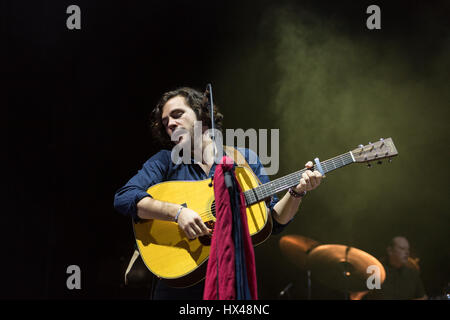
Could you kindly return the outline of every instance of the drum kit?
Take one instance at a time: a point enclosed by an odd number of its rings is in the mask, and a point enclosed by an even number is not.
[[[308,299],[311,299],[311,279],[317,280],[322,284],[334,290],[344,293],[346,299],[357,300],[361,299],[369,290],[368,282],[371,281],[370,277],[377,276],[379,285],[385,280],[386,275],[384,267],[376,258],[361,250],[353,247],[339,244],[322,244],[312,239],[298,235],[286,235],[281,238],[279,243],[281,251],[296,267],[307,273]]]

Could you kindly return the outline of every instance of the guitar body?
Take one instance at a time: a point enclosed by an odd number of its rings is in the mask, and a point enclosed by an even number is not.
[[[156,220],[151,220],[143,220],[133,225],[138,248],[144,263],[153,274],[166,281],[168,285],[175,287],[186,287],[194,284],[205,278],[207,262],[210,251],[209,242],[202,239],[189,240],[175,222]],[[183,205],[199,213],[203,221],[211,228],[215,221],[215,215],[214,190],[211,184],[211,179],[197,181],[168,181],[150,187],[147,191],[153,198],[162,201]],[[271,233],[272,225],[265,202],[261,201],[246,208],[249,231],[255,245],[264,241]],[[259,186],[259,181],[251,170],[244,167],[236,167],[235,174],[243,192]]]

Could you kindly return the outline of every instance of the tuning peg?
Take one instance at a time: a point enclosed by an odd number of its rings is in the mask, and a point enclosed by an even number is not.
[[[364,151],[364,147],[361,143],[360,145],[359,143],[358,148],[360,148],[359,153],[361,156]]]
[[[372,164],[371,166],[371,163],[368,163],[367,166],[369,168],[371,168]]]
[[[369,151],[371,151],[375,148],[374,147],[373,143],[369,142],[369,145],[371,145],[371,147]]]
[[[388,161],[390,164],[392,162],[392,158],[389,158]]]
[[[380,138],[380,142],[383,142],[380,144],[380,148],[382,148],[384,145],[384,139],[382,138]]]
[[[382,161],[380,160],[376,163],[380,165],[382,164]]]

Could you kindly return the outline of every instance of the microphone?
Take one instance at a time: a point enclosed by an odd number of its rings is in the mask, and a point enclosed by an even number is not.
[[[205,92],[205,94],[209,94],[210,113],[211,117],[211,127],[213,134],[212,138],[214,142],[214,112],[213,114],[214,108],[213,98],[212,89],[212,85],[208,83]]]
[[[214,110],[214,106],[212,88],[212,84],[208,83],[205,90],[204,97],[209,104],[210,110],[211,122],[210,133],[211,133],[210,137],[212,141],[213,151],[214,157],[214,161],[217,163],[218,160],[221,160],[216,158],[217,148],[215,138],[215,131]]]
[[[280,297],[282,297],[286,294],[287,294],[290,289],[293,285],[293,284],[291,281],[279,294]]]

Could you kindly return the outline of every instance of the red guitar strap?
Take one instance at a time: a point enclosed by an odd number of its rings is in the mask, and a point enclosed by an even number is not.
[[[214,231],[211,244],[210,257],[208,262],[205,285],[204,296],[204,300],[234,300],[240,297],[248,297],[245,299],[257,299],[257,288],[254,252],[252,243],[248,228],[245,201],[244,196],[240,187],[236,180],[230,158],[227,162],[226,156],[222,159],[222,163],[217,165],[214,176],[214,186],[216,213],[216,219]],[[238,197],[239,202],[236,207],[232,208],[232,202],[225,181],[225,172],[231,172],[239,193]],[[239,236],[241,237],[242,243],[236,246],[234,242],[233,227],[236,223],[233,219],[233,210],[240,210],[240,223],[242,232]]]

